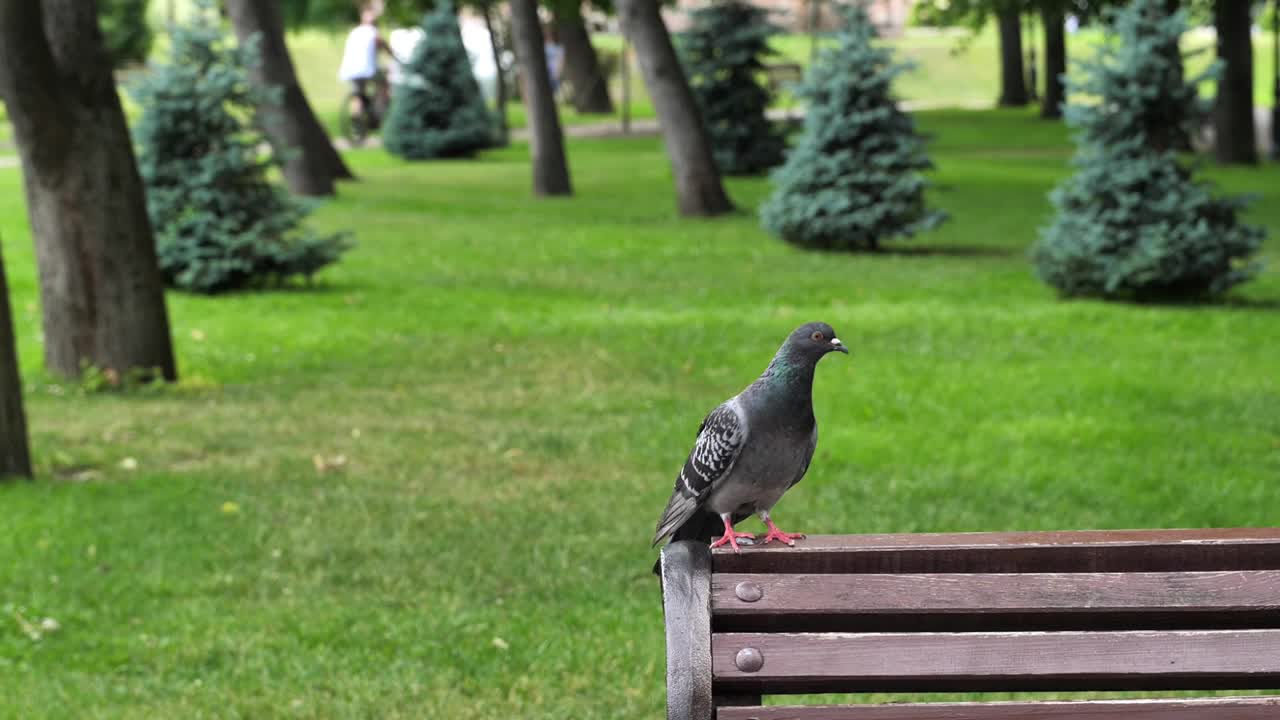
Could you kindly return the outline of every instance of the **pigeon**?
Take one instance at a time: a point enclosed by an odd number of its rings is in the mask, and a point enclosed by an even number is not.
[[[817,362],[830,352],[850,352],[829,325],[815,321],[797,328],[788,337],[761,376],[741,392],[711,411],[701,423],[695,444],[677,478],[670,499],[656,529],[653,545],[657,546],[664,538],[709,540],[724,527],[722,536],[710,544],[712,548],[728,544],[737,553],[740,539],[756,540],[753,534],[734,531],[734,525],[756,513],[768,528],[763,544],[777,540],[792,547],[804,534],[782,532],[769,515],[781,496],[805,476],[817,444],[817,428],[812,406],[812,385]]]

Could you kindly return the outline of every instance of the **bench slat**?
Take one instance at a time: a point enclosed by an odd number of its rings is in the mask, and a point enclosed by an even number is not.
[[[714,574],[712,581],[712,610],[717,630],[911,630],[1045,629],[1158,628],[1260,628],[1280,626],[1280,571],[1228,571],[1224,572],[1127,573],[925,574]],[[740,586],[752,590],[739,598]]]
[[[946,703],[836,706],[783,706],[723,708],[718,711],[716,720],[1272,720],[1280,715],[1280,697],[1236,697],[1181,700],[1135,700],[1113,701],[968,703]]]
[[[712,635],[712,674],[717,692],[746,691],[763,693],[832,692],[1197,689],[1263,689],[1280,687],[1280,630],[1212,630],[1192,631],[948,633],[718,633]],[[754,673],[738,668],[734,659],[747,647],[763,656],[763,664]]]
[[[743,546],[741,554],[724,547],[713,550],[713,568],[716,573],[975,573],[1054,572],[1159,572],[1248,570],[1280,570],[1280,528],[1242,529],[926,534],[815,536],[800,541],[794,546]]]

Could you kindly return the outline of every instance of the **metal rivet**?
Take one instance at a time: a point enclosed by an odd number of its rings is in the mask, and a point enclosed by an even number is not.
[[[763,590],[758,584],[748,581],[742,581],[735,588],[735,594],[741,601],[750,603],[755,602],[761,599],[763,595]]]
[[[738,651],[735,658],[735,664],[737,668],[744,672],[756,672],[762,668],[764,661],[763,654],[758,649],[749,647]]]

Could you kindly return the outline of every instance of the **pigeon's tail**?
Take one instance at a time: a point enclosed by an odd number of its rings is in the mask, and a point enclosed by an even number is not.
[[[689,494],[678,483],[656,528],[652,546],[658,545],[664,538],[677,532],[699,515],[699,498]]]
[[[691,517],[672,534],[671,542],[686,540],[697,540],[708,544],[723,534],[724,530],[723,520],[716,514],[709,511],[699,511]],[[750,516],[745,514],[735,514],[732,519],[734,525]],[[661,574],[660,559],[653,565],[653,572],[656,576]]]

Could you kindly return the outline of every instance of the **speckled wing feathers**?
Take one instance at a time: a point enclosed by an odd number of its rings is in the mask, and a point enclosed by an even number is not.
[[[706,417],[700,427],[696,442],[676,480],[671,498],[658,524],[654,541],[655,546],[678,528],[695,513],[705,500],[713,485],[728,475],[739,455],[747,436],[747,428],[737,409],[737,402],[735,398],[719,406]]]

